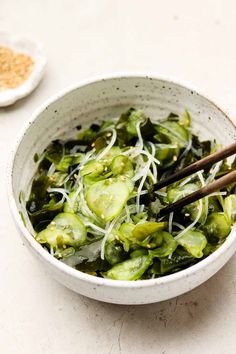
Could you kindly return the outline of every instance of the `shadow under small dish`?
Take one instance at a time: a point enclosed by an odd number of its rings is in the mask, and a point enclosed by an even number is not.
[[[215,273],[234,253],[235,186],[230,186],[161,219],[158,214],[162,208],[207,184],[235,168],[235,162],[218,163],[208,170],[196,174],[160,190],[154,190],[155,183],[216,150],[220,144],[226,145],[235,140],[235,127],[224,113],[212,102],[190,89],[169,81],[146,77],[125,76],[104,79],[85,83],[68,90],[54,98],[36,113],[18,142],[11,167],[12,171],[9,187],[9,195],[13,213],[22,234],[30,247],[39,257],[54,277],[68,287],[84,295],[103,301],[125,304],[139,304],[160,301],[179,295],[202,283]],[[21,180],[17,179],[17,171],[24,166]],[[221,133],[216,129],[216,123],[222,127]]]

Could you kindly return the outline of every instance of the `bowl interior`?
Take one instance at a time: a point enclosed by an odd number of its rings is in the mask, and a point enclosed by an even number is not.
[[[85,125],[101,120],[118,116],[128,108],[133,107],[140,109],[153,120],[165,118],[170,112],[182,114],[186,108],[191,114],[194,132],[203,139],[214,138],[221,144],[226,145],[235,141],[236,131],[233,124],[222,111],[206,98],[187,88],[175,83],[147,77],[125,77],[121,78],[112,78],[88,83],[58,95],[48,105],[36,112],[34,117],[28,124],[28,128],[20,139],[14,159],[12,175],[12,181],[13,193],[17,209],[23,213],[28,230],[33,233],[24,205],[24,201],[28,197],[33,176],[37,168],[33,158],[35,153],[41,154],[50,142],[55,139],[66,137],[72,134],[76,135],[75,127],[80,124]]]

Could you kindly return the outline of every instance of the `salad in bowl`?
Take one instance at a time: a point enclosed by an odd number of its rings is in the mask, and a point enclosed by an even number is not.
[[[235,218],[236,206],[235,184],[201,199],[163,217],[159,217],[160,210],[215,180],[235,168],[236,160],[230,163],[225,160],[214,165],[209,169],[201,171],[159,190],[154,187],[157,182],[216,151],[222,147],[216,141],[202,140],[192,131],[190,114],[187,110],[181,114],[171,113],[164,119],[154,121],[138,109],[130,108],[117,118],[94,123],[85,129],[78,125],[73,138],[52,141],[40,156],[36,155],[35,160],[38,164],[37,172],[33,179],[30,196],[26,204],[27,211],[35,232],[35,238],[47,252],[64,263],[76,269],[91,275],[116,280],[133,280],[157,278],[180,271],[197,263],[218,249],[228,236]]]
[[[80,294],[102,301],[119,304],[144,304],[166,300],[184,293],[203,283],[217,272],[232,256],[236,250],[235,197],[235,184],[231,185],[193,203],[177,209],[163,217],[165,210],[193,192],[215,183],[235,168],[235,161],[229,159],[215,164],[211,167],[162,188],[160,185],[176,172],[235,142],[236,136],[235,126],[228,116],[214,103],[197,91],[175,82],[153,76],[117,74],[81,82],[58,93],[36,110],[19,135],[9,166],[8,182],[8,194],[12,214],[24,243],[40,262],[40,266],[62,284]]]

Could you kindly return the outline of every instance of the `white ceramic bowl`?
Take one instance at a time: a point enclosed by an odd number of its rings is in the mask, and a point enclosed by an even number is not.
[[[95,121],[99,118],[103,119],[117,116],[122,112],[132,106],[141,109],[154,120],[166,117],[171,111],[180,113],[187,108],[192,116],[194,129],[203,138],[216,138],[223,146],[235,141],[236,131],[235,127],[225,113],[209,100],[195,91],[174,82],[156,78],[124,75],[122,76],[83,82],[56,95],[34,113],[18,140],[9,169],[8,188],[10,205],[14,219],[25,243],[52,275],[56,279],[67,287],[83,295],[102,301],[120,304],[141,304],[157,302],[177,296],[190,290],[207,280],[221,268],[235,252],[236,240],[236,228],[234,228],[222,246],[210,256],[187,269],[171,275],[156,279],[134,281],[117,281],[99,278],[85,274],[66,265],[54,258],[37,243],[32,235],[32,228],[28,220],[25,227],[18,211],[26,213],[24,208],[18,200],[21,191],[27,199],[33,175],[37,167],[33,160],[34,153],[41,153],[50,141],[64,135],[80,124],[88,124]]]

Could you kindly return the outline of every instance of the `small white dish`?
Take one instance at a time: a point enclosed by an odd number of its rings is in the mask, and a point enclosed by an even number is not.
[[[33,69],[28,79],[27,79],[20,85],[15,88],[3,90],[2,92],[0,89],[0,107],[8,106],[14,103],[19,99],[24,97],[31,93],[38,85],[43,75],[45,69],[46,63],[46,58],[43,52],[43,47],[41,43],[21,36],[4,33],[0,33],[0,46],[7,47],[11,49],[16,52],[21,53],[28,55],[33,59],[34,63]]]

